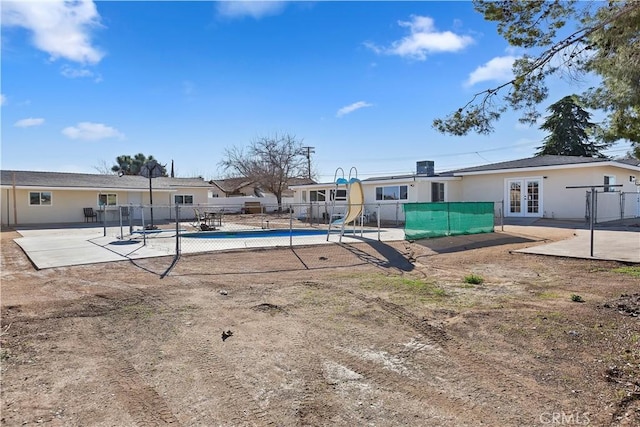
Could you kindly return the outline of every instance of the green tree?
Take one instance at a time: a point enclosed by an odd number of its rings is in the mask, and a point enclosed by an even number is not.
[[[635,158],[640,160],[640,144],[635,144],[632,148],[627,154],[628,157],[631,158]]]
[[[298,140],[295,136],[287,134],[277,135],[269,137],[260,137],[251,142],[246,152],[242,148],[234,147],[225,150],[223,159],[219,165],[232,176],[247,178],[266,190],[274,194],[280,210],[282,206],[282,194],[291,178],[305,177],[308,173],[307,158],[303,155],[302,140]]]
[[[524,49],[528,52],[513,63],[513,79],[505,83],[476,93],[466,105],[444,118],[438,118],[433,121],[434,128],[441,132],[454,135],[465,135],[471,132],[486,134],[493,132],[493,125],[507,109],[522,111],[520,122],[532,124],[541,116],[536,107],[549,96],[545,80],[552,75],[561,75],[577,82],[582,75],[593,73],[601,78],[602,83],[597,88],[586,88],[582,95],[587,107],[603,109],[608,117],[603,125],[606,141],[627,139],[638,146],[640,142],[640,1],[583,2],[558,0],[548,1],[474,0],[474,6],[487,20],[497,22],[497,30],[512,46]]]
[[[591,114],[582,108],[576,95],[570,95],[563,98],[546,109],[550,114],[539,128],[551,132],[544,140],[543,146],[538,148],[537,156],[544,155],[556,155],[598,157],[605,157],[600,151],[611,144],[605,143],[598,144],[594,142],[594,136],[599,127],[590,120]]]
[[[608,113],[604,135],[605,141],[615,141],[619,139],[627,139],[633,142],[636,154],[640,152],[640,2],[634,0],[632,10],[628,4],[625,9],[614,2],[607,7],[600,8],[588,22],[611,21],[608,26],[591,34],[588,41],[595,47],[593,56],[586,63],[587,68],[602,77],[602,83],[598,87],[589,89],[586,93],[588,107],[601,109]]]
[[[143,153],[139,153],[132,157],[128,155],[124,155],[116,157],[116,165],[112,166],[111,171],[121,173],[125,175],[139,175],[142,166],[149,161],[156,160],[152,155],[146,157]],[[167,176],[166,165],[159,165],[161,168],[162,176]]]

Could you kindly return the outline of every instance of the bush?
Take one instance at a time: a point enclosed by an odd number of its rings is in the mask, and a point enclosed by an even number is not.
[[[484,282],[484,278],[481,276],[473,274],[471,274],[464,277],[464,281],[469,284],[481,284]]]
[[[580,303],[584,302],[584,300],[581,296],[576,294],[572,294],[571,296],[571,300],[574,302],[578,302]]]

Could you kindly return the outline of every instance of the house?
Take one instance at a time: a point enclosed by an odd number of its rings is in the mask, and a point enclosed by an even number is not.
[[[264,189],[254,180],[242,177],[230,178],[208,181],[212,186],[211,195],[208,203],[231,212],[237,211],[240,212],[244,206],[245,202],[259,202],[267,211],[277,209],[278,205],[276,196]],[[282,205],[288,205],[293,203],[294,192],[289,187],[293,185],[297,185],[314,183],[313,180],[305,178],[290,178],[282,194]]]
[[[246,196],[253,196],[260,197],[259,190],[254,181],[250,179],[242,177],[230,178],[214,180],[209,181],[213,188],[213,197],[223,197]]]
[[[76,223],[85,221],[83,208],[91,207],[97,210],[104,208],[108,220],[118,220],[117,207],[123,205],[149,205],[151,194],[153,198],[155,218],[164,219],[175,218],[175,211],[172,207],[178,204],[193,205],[206,204],[211,186],[201,178],[177,178],[161,177],[150,179],[141,176],[94,174],[1,170],[0,176],[1,225],[57,223]],[[149,219],[149,212],[138,209],[133,211],[134,219],[143,215]],[[185,210],[184,215],[193,217],[193,210]]]
[[[365,200],[365,211],[380,211],[380,218],[387,220],[404,221],[402,204],[422,202],[491,201],[496,203],[497,215],[508,217],[523,217],[583,220],[587,212],[587,189],[566,188],[573,186],[598,186],[598,208],[596,215],[600,221],[640,216],[639,186],[640,182],[640,160],[632,159],[616,160],[597,158],[547,155],[437,173],[434,172],[434,163],[429,161],[417,162],[416,172],[412,174],[374,177],[362,181]],[[310,206],[304,212],[305,216],[310,209],[313,218],[320,218],[330,211],[334,198],[337,204],[345,204],[346,189],[333,183],[320,184],[291,186],[295,193],[294,202]]]
[[[239,177],[237,178],[229,178],[209,181],[215,189],[212,197],[233,197],[237,196],[258,197],[264,197],[272,194],[265,190],[255,181],[249,178]],[[285,199],[293,197],[293,191],[288,187],[296,185],[313,184],[313,180],[306,178],[291,178],[288,181],[282,195]]]
[[[551,155],[542,156],[498,163],[453,171],[452,175],[462,177],[458,192],[461,200],[476,201],[481,199],[480,195],[488,200],[504,201],[502,214],[506,217],[529,217],[567,219],[584,219],[587,214],[587,188],[566,188],[570,187],[599,186],[598,210],[597,215],[601,220],[611,220],[640,215],[638,211],[637,197],[640,181],[640,160],[634,159],[615,160],[599,158]],[[621,195],[632,193],[630,199],[620,214]],[[605,186],[621,185],[621,187],[605,187]]]

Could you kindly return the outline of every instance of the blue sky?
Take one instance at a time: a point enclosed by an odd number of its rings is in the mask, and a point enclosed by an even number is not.
[[[518,123],[516,114],[505,115],[492,135],[456,137],[442,135],[431,128],[432,119],[444,116],[467,102],[474,93],[509,79],[511,62],[517,55],[495,31],[495,24],[484,21],[469,2],[329,2],[141,2],[2,2],[2,72],[1,76],[2,168],[97,173],[99,168],[114,165],[117,155],[143,153],[169,165],[173,159],[177,176],[223,177],[218,165],[226,147],[244,147],[258,137],[289,133],[316,149],[312,158],[320,181],[331,181],[337,167],[358,169],[360,178],[413,172],[417,160],[433,160],[440,171],[532,156],[546,134]],[[550,80],[550,103],[582,89],[559,80]],[[622,156],[629,146],[621,143],[606,153]]]

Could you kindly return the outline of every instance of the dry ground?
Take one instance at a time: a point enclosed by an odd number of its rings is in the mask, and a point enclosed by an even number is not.
[[[414,243],[314,247],[184,256],[166,279],[158,278],[171,261],[166,258],[36,271],[12,239],[19,235],[8,230],[2,233],[2,337],[2,425],[107,426],[152,425],[216,426],[220,425],[331,426],[425,426],[640,425],[640,269],[616,263],[565,259],[510,253],[533,242],[501,234],[496,247],[437,239],[427,247]],[[473,273],[486,279],[480,285],[466,284],[463,278]],[[569,236],[554,229],[546,237],[551,239]],[[585,302],[571,301],[578,294]],[[223,341],[222,332],[233,332]]]

